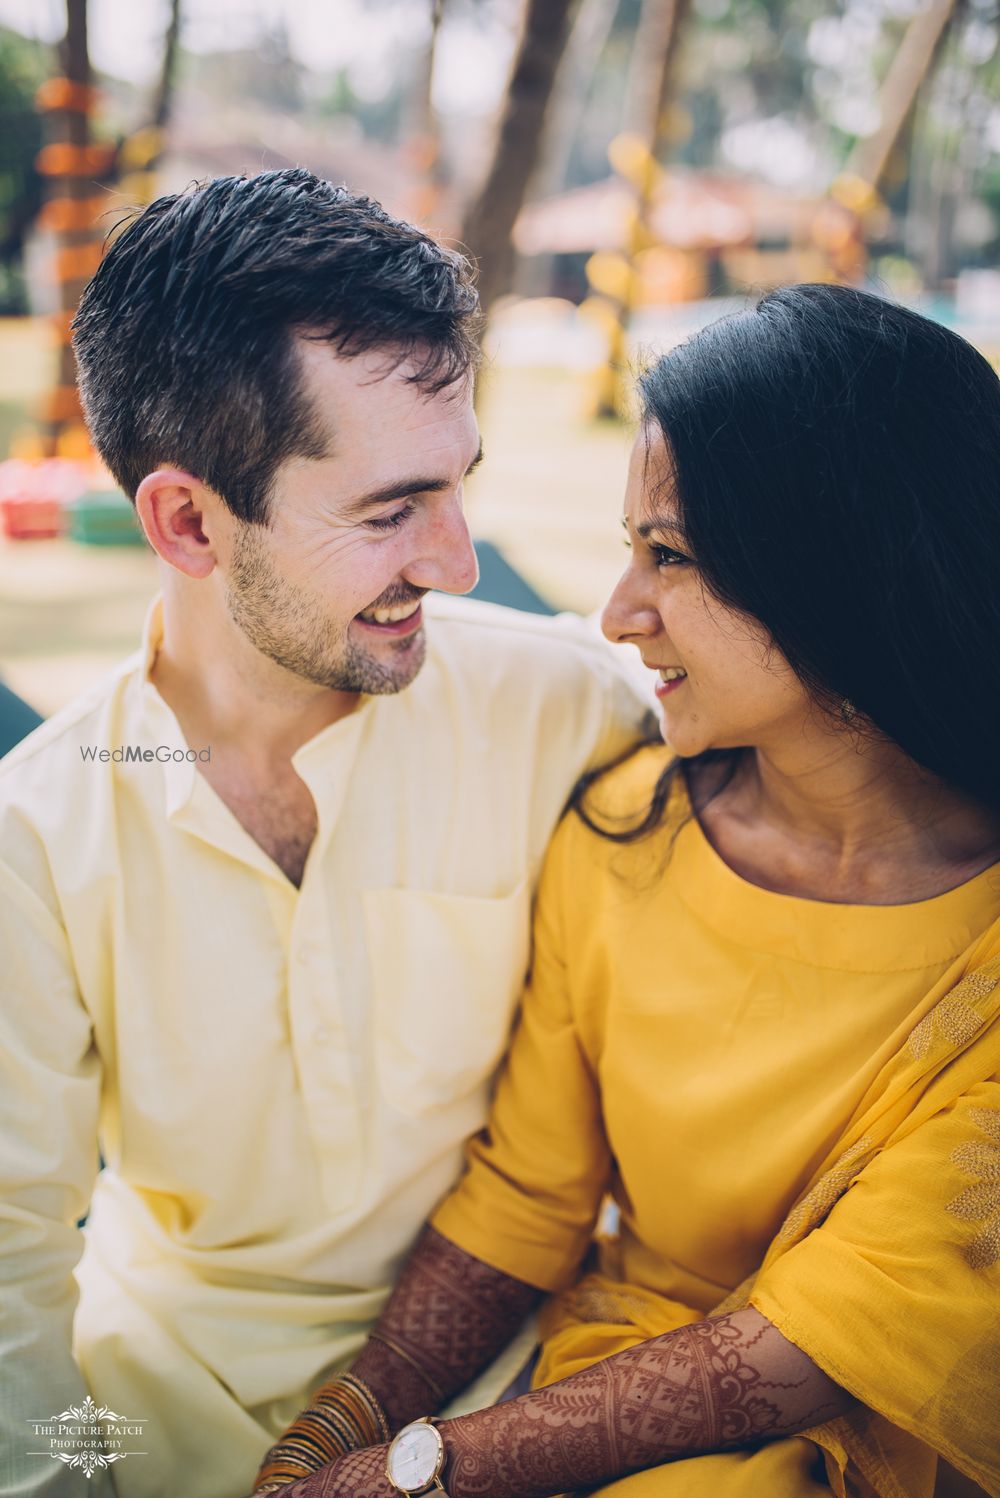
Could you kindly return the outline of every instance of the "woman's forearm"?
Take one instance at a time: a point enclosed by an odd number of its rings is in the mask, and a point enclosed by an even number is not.
[[[430,1228],[423,1232],[372,1335],[352,1369],[376,1393],[392,1431],[418,1416],[434,1413],[471,1382],[503,1350],[542,1295],[538,1290],[482,1263]]]
[[[852,1399],[758,1312],[748,1309],[691,1325],[618,1354],[560,1382],[499,1406],[440,1424],[448,1457],[441,1477],[449,1498],[543,1498],[600,1485],[669,1460],[748,1446],[794,1434],[845,1412]],[[287,1498],[391,1498],[395,1491],[385,1477],[385,1446],[351,1455],[287,1490]]]
[[[399,1429],[413,1418],[434,1413],[488,1365],[514,1335],[541,1292],[484,1264],[428,1227],[419,1240],[368,1343],[351,1369],[352,1378],[337,1377],[323,1386],[263,1459],[254,1491],[270,1491]]]
[[[690,1325],[607,1359],[578,1374],[508,1404],[442,1426],[450,1457],[446,1485],[452,1498],[538,1498],[599,1485],[672,1459],[743,1447],[793,1434],[843,1413],[851,1398],[756,1311],[749,1309]]]

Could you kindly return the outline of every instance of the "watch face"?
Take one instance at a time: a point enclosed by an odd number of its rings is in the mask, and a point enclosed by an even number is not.
[[[388,1470],[392,1481],[405,1491],[418,1491],[429,1486],[436,1474],[442,1447],[441,1436],[433,1426],[425,1423],[417,1423],[405,1428],[397,1435],[388,1455]]]

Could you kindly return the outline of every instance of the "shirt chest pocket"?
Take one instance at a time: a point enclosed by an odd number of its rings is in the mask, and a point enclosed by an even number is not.
[[[491,1075],[504,1052],[527,969],[530,933],[530,887],[526,879],[511,894],[500,898],[471,898],[405,890],[367,891],[363,898],[375,1001],[377,1065],[380,1085],[388,1100],[403,1114],[422,1115],[467,1096]]]

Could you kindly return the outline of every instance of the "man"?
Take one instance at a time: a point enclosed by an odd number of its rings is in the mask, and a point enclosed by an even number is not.
[[[476,300],[465,262],[368,201],[293,170],[220,180],[153,204],[117,238],[83,299],[75,327],[81,387],[95,445],[135,504],[164,581],[139,655],[28,738],[0,768],[0,934],[8,960],[0,1005],[2,1447],[0,1493],[118,1495],[122,1498],[234,1498],[249,1491],[260,1458],[322,1380],[357,1354],[418,1227],[459,1172],[463,1141],[480,1126],[527,962],[530,895],[546,842],[577,774],[634,738],[644,706],[583,626],[427,596],[469,591],[477,566],[462,511],[463,480],[481,456],[471,398]],[[106,1463],[69,1463],[88,1421],[99,1428]]]

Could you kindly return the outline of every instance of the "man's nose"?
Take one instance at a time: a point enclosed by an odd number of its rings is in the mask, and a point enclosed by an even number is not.
[[[661,625],[658,612],[651,604],[643,599],[630,563],[616,585],[601,615],[601,628],[606,637],[613,643],[639,643],[657,632]]]
[[[460,501],[456,500],[438,513],[422,556],[407,567],[405,573],[407,580],[415,586],[455,594],[466,594],[474,588],[479,578],[479,567],[469,528]]]

